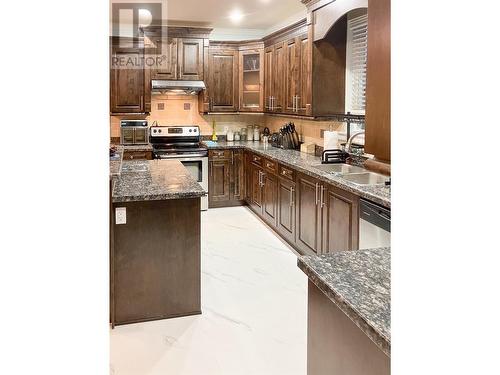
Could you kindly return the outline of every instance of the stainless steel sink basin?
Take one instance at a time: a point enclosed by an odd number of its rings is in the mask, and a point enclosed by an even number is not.
[[[339,173],[343,174],[354,173],[359,173],[366,172],[366,170],[362,168],[354,166],[347,164],[320,164],[322,165],[318,165],[314,166],[315,168],[325,172],[332,173]]]
[[[389,178],[383,175],[378,174],[370,172],[366,172],[364,173],[356,173],[343,175],[342,178],[358,185],[375,185],[384,184]]]

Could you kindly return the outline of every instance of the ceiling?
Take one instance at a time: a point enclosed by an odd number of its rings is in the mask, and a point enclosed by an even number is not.
[[[166,14],[169,21],[177,21],[193,23],[215,28],[253,29],[268,30],[301,13],[305,14],[306,7],[298,0],[192,0],[166,0],[167,6]],[[244,16],[238,24],[234,23],[230,18],[230,13],[238,9]]]

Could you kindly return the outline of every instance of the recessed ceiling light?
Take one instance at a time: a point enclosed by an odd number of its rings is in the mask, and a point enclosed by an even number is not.
[[[139,9],[139,13],[138,11],[139,17],[139,25],[145,27],[150,25],[152,21],[152,16],[151,12],[147,9]]]
[[[244,14],[238,9],[234,9],[230,14],[229,16],[230,20],[234,23],[238,23],[241,22],[244,17]]]

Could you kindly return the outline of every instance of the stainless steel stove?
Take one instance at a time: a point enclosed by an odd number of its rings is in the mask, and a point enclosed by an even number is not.
[[[172,159],[179,160],[190,171],[193,176],[200,184],[204,190],[208,192],[208,149],[202,142],[200,130],[198,126],[152,126],[150,129],[150,142],[153,147],[154,159]],[[202,210],[208,210],[208,196],[201,197],[201,204]]]

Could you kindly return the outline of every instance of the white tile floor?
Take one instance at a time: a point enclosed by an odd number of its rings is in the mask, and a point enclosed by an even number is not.
[[[282,375],[306,374],[306,343],[307,277],[296,267],[296,255],[246,207],[213,209],[202,214],[202,315],[119,327],[110,332],[111,375],[211,375]]]

